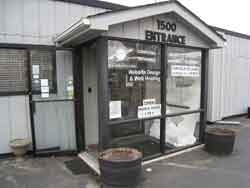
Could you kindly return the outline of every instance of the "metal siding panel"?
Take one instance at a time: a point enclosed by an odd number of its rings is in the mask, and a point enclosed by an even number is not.
[[[15,43],[19,43],[22,42],[23,26],[23,1],[21,0],[12,0],[10,1],[5,1],[5,31],[7,35],[6,36],[6,40],[5,42]]]
[[[69,11],[69,3],[61,2],[56,1],[55,4],[56,2],[56,11],[55,13],[56,17],[55,22],[56,30],[56,34],[60,34],[61,33],[65,30],[70,26]]]
[[[27,112],[28,114],[26,103],[26,97],[24,96],[13,96],[9,98],[10,119],[11,133],[11,139],[21,139],[25,138],[31,139],[29,138],[28,129],[28,125],[29,125],[27,117]]]
[[[39,7],[40,5],[39,0],[25,0],[24,3],[24,21],[23,19],[24,26],[24,30],[23,34],[25,35],[24,40],[25,43],[39,43],[39,34],[40,36],[39,29],[40,31],[39,25],[39,21],[40,11]]]
[[[55,34],[55,3],[54,1],[46,0],[40,0],[40,7],[39,5],[40,12],[39,20],[40,26],[39,34],[40,32],[40,43],[43,44],[51,44],[52,42],[52,38]]]
[[[0,121],[0,136],[1,140],[0,145],[0,154],[5,153],[11,152],[10,151],[9,144],[11,132],[10,125],[9,107],[9,98],[7,97],[0,97],[0,112],[1,116]]]

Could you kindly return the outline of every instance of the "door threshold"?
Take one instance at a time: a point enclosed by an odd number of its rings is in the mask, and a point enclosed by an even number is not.
[[[160,157],[158,157],[154,159],[146,161],[143,162],[142,165],[143,166],[157,162],[171,158],[176,157],[174,156],[182,155],[182,154],[197,150],[203,149],[204,148],[204,144],[203,144],[195,146],[173,153],[164,155]],[[98,161],[99,160],[87,152],[83,152],[78,154],[78,157],[82,159],[96,174],[100,176],[101,174],[99,165]]]

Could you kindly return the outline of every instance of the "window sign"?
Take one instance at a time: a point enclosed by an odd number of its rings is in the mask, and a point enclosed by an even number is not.
[[[172,65],[171,68],[171,73],[172,77],[200,77],[200,68],[199,66],[191,65]]]
[[[41,79],[41,97],[44,98],[48,98],[49,96],[49,86],[48,79]]]
[[[143,106],[147,105],[151,105],[156,104],[156,99],[146,99],[144,100],[143,101]]]
[[[158,116],[162,115],[161,114],[161,104],[152,104],[150,105],[138,106],[138,118],[142,119],[144,118],[148,118]]]
[[[121,110],[121,101],[110,101],[109,107],[110,109],[110,119],[117,119],[122,117]]]

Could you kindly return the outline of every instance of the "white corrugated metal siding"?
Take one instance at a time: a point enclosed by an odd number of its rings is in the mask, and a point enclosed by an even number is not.
[[[82,17],[99,13],[106,11],[105,9],[92,7],[84,6],[77,4],[48,0],[0,0],[0,43],[23,43],[38,44],[42,44],[46,45],[53,44],[52,39],[55,35],[61,33],[66,29],[72,24],[77,21]]]
[[[247,107],[250,106],[250,85],[249,87],[250,79],[250,40],[234,36],[228,34],[224,34],[224,38],[227,40],[226,45],[223,49],[218,49],[210,51],[209,74],[209,90],[208,98],[209,96],[208,105],[208,121],[214,121],[219,120],[222,118],[247,112]]]

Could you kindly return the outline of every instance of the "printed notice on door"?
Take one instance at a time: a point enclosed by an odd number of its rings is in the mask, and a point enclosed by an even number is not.
[[[200,77],[200,68],[199,66],[191,65],[172,65],[171,68],[171,76],[174,77]]]
[[[117,119],[122,117],[121,108],[121,101],[110,101],[109,106],[110,115],[110,119]]]
[[[138,118],[142,119],[144,118],[148,118],[158,116],[162,115],[161,114],[161,104],[150,104],[152,105],[138,106],[138,110],[137,114]]]

